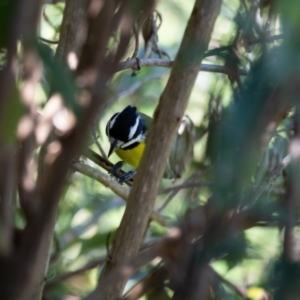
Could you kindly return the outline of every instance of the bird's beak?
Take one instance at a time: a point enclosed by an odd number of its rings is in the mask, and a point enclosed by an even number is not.
[[[108,155],[108,157],[114,152],[116,147],[117,147],[118,140],[117,139],[115,140],[111,143],[110,149]]]

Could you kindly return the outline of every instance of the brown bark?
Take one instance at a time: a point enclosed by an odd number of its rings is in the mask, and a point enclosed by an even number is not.
[[[135,182],[130,193],[125,213],[115,239],[111,255],[111,259],[107,264],[103,272],[102,281],[119,265],[125,262],[136,255],[141,243],[154,203],[157,192],[157,187],[162,176],[169,153],[173,138],[176,132],[185,109],[198,72],[201,61],[208,46],[215,21],[219,13],[221,2],[220,0],[211,1],[209,0],[203,1],[197,0],[194,7],[189,21],[167,85],[160,99],[160,102],[156,110],[153,123],[147,142],[147,146],[135,179]],[[86,299],[90,300],[99,299],[118,299],[122,293],[125,281],[117,281],[104,291],[96,289],[93,293],[89,295]]]
[[[74,53],[78,57],[80,54],[86,35],[86,18],[87,0],[67,0],[64,12],[61,31],[56,55],[66,62],[67,56],[70,53]]]
[[[13,173],[17,171],[16,145],[2,136],[8,125],[3,122],[7,119],[4,117],[10,111],[9,103],[18,96],[15,85],[15,72],[14,65],[16,61],[16,44],[18,39],[22,37],[23,42],[26,54],[24,54],[24,62],[27,58],[29,40],[35,32],[40,13],[41,4],[41,0],[24,0],[22,1],[17,1],[10,26],[9,40],[7,44],[7,63],[1,75],[0,82],[0,130],[1,134],[0,139],[0,172],[1,184],[0,182],[1,213],[3,218],[1,224],[1,230],[4,235],[0,237],[7,239],[2,246],[0,258],[0,283],[1,281],[0,296],[1,299],[22,299],[22,291],[26,284],[23,279],[28,274],[20,272],[19,266],[23,263],[20,256],[14,252],[13,235],[9,213],[11,213],[12,205],[12,198],[15,192],[16,184],[16,177]]]
[[[43,173],[42,180],[38,180],[35,192],[31,197],[24,197],[34,204],[35,209],[29,214],[26,213],[26,227],[20,234],[21,238],[9,257],[0,256],[0,280],[1,284],[0,293],[0,298],[8,300],[37,300],[41,299],[49,257],[50,248],[55,224],[58,205],[72,159],[77,154],[90,126],[90,122],[93,118],[99,107],[105,100],[106,84],[114,72],[117,61],[113,61],[112,57],[106,58],[105,54],[108,40],[113,28],[112,24],[115,11],[115,1],[106,1],[103,7],[96,12],[92,12],[89,19],[89,34],[93,34],[94,39],[88,39],[89,45],[84,48],[82,57],[88,57],[88,61],[82,59],[80,72],[77,73],[83,80],[88,72],[92,71],[94,80],[86,80],[83,87],[91,94],[89,105],[81,107],[81,118],[77,120],[77,125],[67,137],[54,137],[61,147],[61,151],[52,163],[40,161],[44,166],[38,169]],[[15,41],[21,31],[26,39],[36,29],[36,22],[41,4],[36,1],[35,5],[24,0],[21,7],[26,6],[23,10],[18,11],[22,14],[19,28],[24,27],[15,36]],[[28,157],[28,151],[33,151],[31,147],[35,143],[30,132],[30,140],[24,141],[26,148],[22,149],[21,164],[22,169],[26,168],[26,164],[23,160]],[[60,55],[65,56],[68,50],[74,50],[73,46],[69,48],[65,45]],[[24,82],[34,80],[28,71]],[[120,53],[126,49],[127,45],[123,44],[119,52]],[[31,50],[31,44],[26,42],[26,49]],[[2,100],[7,99],[7,94],[4,90]],[[114,26],[118,27],[119,18],[116,22]],[[120,18],[124,11],[120,10]],[[98,30],[103,27],[107,30]]]

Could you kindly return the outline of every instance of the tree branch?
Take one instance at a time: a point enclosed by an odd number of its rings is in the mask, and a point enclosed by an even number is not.
[[[147,145],[132,188],[129,197],[126,209],[114,242],[111,255],[112,259],[106,265],[102,275],[102,281],[121,263],[133,257],[137,254],[142,238],[145,232],[155,199],[159,182],[163,174],[166,163],[171,147],[173,138],[177,131],[181,119],[183,115],[192,89],[199,70],[199,66],[207,48],[216,18],[219,14],[221,2],[220,0],[197,0],[194,7],[186,29],[185,34],[175,61],[166,87],[160,99],[149,134],[147,141]],[[126,280],[120,280],[110,286],[105,293],[97,288],[87,299],[91,300],[98,299],[116,299],[121,296]]]
[[[90,149],[88,149],[84,151],[83,156],[84,156],[89,159],[102,168],[107,171],[110,172],[113,166],[113,165],[111,162],[104,158],[102,156]],[[126,173],[122,170],[119,170],[116,175],[118,177],[122,176],[122,175]],[[124,182],[129,186],[132,186],[133,179],[132,178],[129,180]]]
[[[243,299],[247,300],[251,300],[250,299],[247,295],[245,289],[239,287],[234,284],[230,281],[226,279],[226,278],[222,276],[218,273],[211,267],[210,266],[210,270],[214,275],[217,279],[225,285],[232,290]]]
[[[125,201],[127,202],[128,197],[130,189],[124,187],[121,185],[114,179],[98,170],[87,165],[82,163],[77,162],[72,164],[72,168],[76,171],[89,177],[92,178],[101,183],[106,187],[110,188],[113,192],[119,196]],[[157,212],[153,211],[151,215],[151,219],[157,222],[161,225],[165,227],[167,226],[167,221],[159,214]]]
[[[102,184],[106,187],[110,188],[112,191],[126,201],[127,197],[128,199],[129,189],[125,187],[124,187],[118,183],[115,179],[111,178],[111,176],[105,174],[100,171],[85,164],[78,162],[72,164],[72,168],[73,170],[85,175],[96,180]]]
[[[45,288],[46,289],[48,289],[64,280],[69,279],[69,278],[85,272],[91,269],[95,268],[104,263],[107,258],[106,256],[104,257],[100,257],[88,262],[87,264],[73,271],[70,271],[59,275],[54,278],[54,279],[47,281]]]
[[[282,172],[291,162],[291,156],[289,153],[288,155],[284,157],[280,163],[274,167],[274,169],[267,174],[265,178],[259,185],[254,192],[253,196],[251,200],[247,205],[248,206],[253,206],[259,198],[264,191],[270,187],[270,186]]]
[[[81,82],[81,86],[89,96],[89,102],[80,106],[80,117],[78,113],[77,125],[72,128],[67,136],[55,135],[55,143],[59,146],[59,150],[54,156],[53,161],[48,161],[44,160],[43,179],[39,183],[38,189],[39,193],[38,212],[34,217],[27,220],[26,226],[22,234],[21,246],[15,263],[22,276],[22,286],[17,286],[13,291],[16,295],[11,296],[6,294],[2,297],[2,288],[0,298],[9,300],[14,299],[35,300],[39,299],[43,289],[45,273],[47,269],[49,255],[53,232],[55,224],[58,205],[72,159],[76,156],[99,106],[105,101],[106,86],[108,81],[114,73],[117,61],[113,61],[112,57],[106,56],[106,48],[108,40],[111,35],[112,21],[112,17],[115,12],[114,1],[106,1],[103,6],[96,11],[90,11],[89,18],[89,34],[79,62],[80,69],[77,74],[83,82]],[[9,274],[15,270],[16,266],[11,264],[7,268]],[[11,287],[15,282],[15,276],[11,276],[14,280],[12,284],[7,285],[8,292],[12,293]],[[26,7],[32,11],[32,7],[40,6],[37,4],[31,7],[32,3]],[[76,102],[73,98],[64,100]],[[93,73],[92,78],[87,75]],[[127,46],[124,45],[123,52]],[[132,17],[128,12],[127,16]],[[124,11],[120,11],[121,16]],[[52,150],[48,147],[47,151]]]
[[[164,76],[161,74],[153,74],[141,79],[133,84],[127,88],[119,92],[108,99],[106,103],[106,106],[110,105],[112,103],[120,98],[128,96],[132,94],[137,90],[144,84],[152,80],[160,79]]]
[[[161,67],[172,68],[175,62],[175,61],[170,60],[166,59],[144,58],[140,58],[139,60],[138,58],[138,63],[140,67],[148,67],[157,66]],[[214,65],[208,64],[199,64],[199,70],[209,72],[219,73],[230,74],[231,71],[229,67],[225,66]],[[117,71],[121,71],[127,69],[136,68],[137,66],[137,58],[132,58],[134,59],[127,60],[123,62],[119,63],[118,68],[117,66]],[[247,75],[246,71],[240,68],[239,73],[241,75]]]
[[[59,39],[59,43],[57,49],[56,55],[66,62],[68,56],[71,52],[77,56],[77,60],[80,53],[84,42],[84,38],[86,34],[86,18],[87,0],[66,0],[66,4],[63,17],[62,26]]]

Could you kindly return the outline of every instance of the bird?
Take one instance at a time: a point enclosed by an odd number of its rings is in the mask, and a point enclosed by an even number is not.
[[[113,177],[121,168],[125,162],[136,169],[139,165],[146,145],[148,133],[152,120],[152,118],[145,114],[138,112],[137,107],[129,105],[120,112],[114,114],[109,120],[106,125],[106,134],[110,143],[110,148],[108,152],[108,156],[109,158],[114,151],[122,161],[120,161],[114,165],[110,173]],[[181,174],[193,156],[193,148],[194,126],[192,121],[186,115],[182,121],[172,147],[171,153],[167,163],[163,177],[169,179],[173,179],[181,177]],[[135,175],[136,171],[129,171],[118,178],[119,183],[123,184],[127,180],[131,179]]]

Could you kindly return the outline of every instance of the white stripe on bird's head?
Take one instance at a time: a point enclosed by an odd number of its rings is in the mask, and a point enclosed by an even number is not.
[[[141,117],[137,116],[136,121],[134,125],[130,127],[129,135],[128,136],[128,140],[130,141],[132,139],[136,132],[138,128],[140,122],[140,118]]]
[[[116,121],[116,120],[120,113],[117,113],[109,122],[109,129],[113,129],[112,128],[114,125]]]
[[[127,142],[122,144],[120,147],[122,149],[124,149],[135,143],[139,143],[145,140],[146,138],[146,137],[142,131],[136,138],[132,139],[131,140]]]

